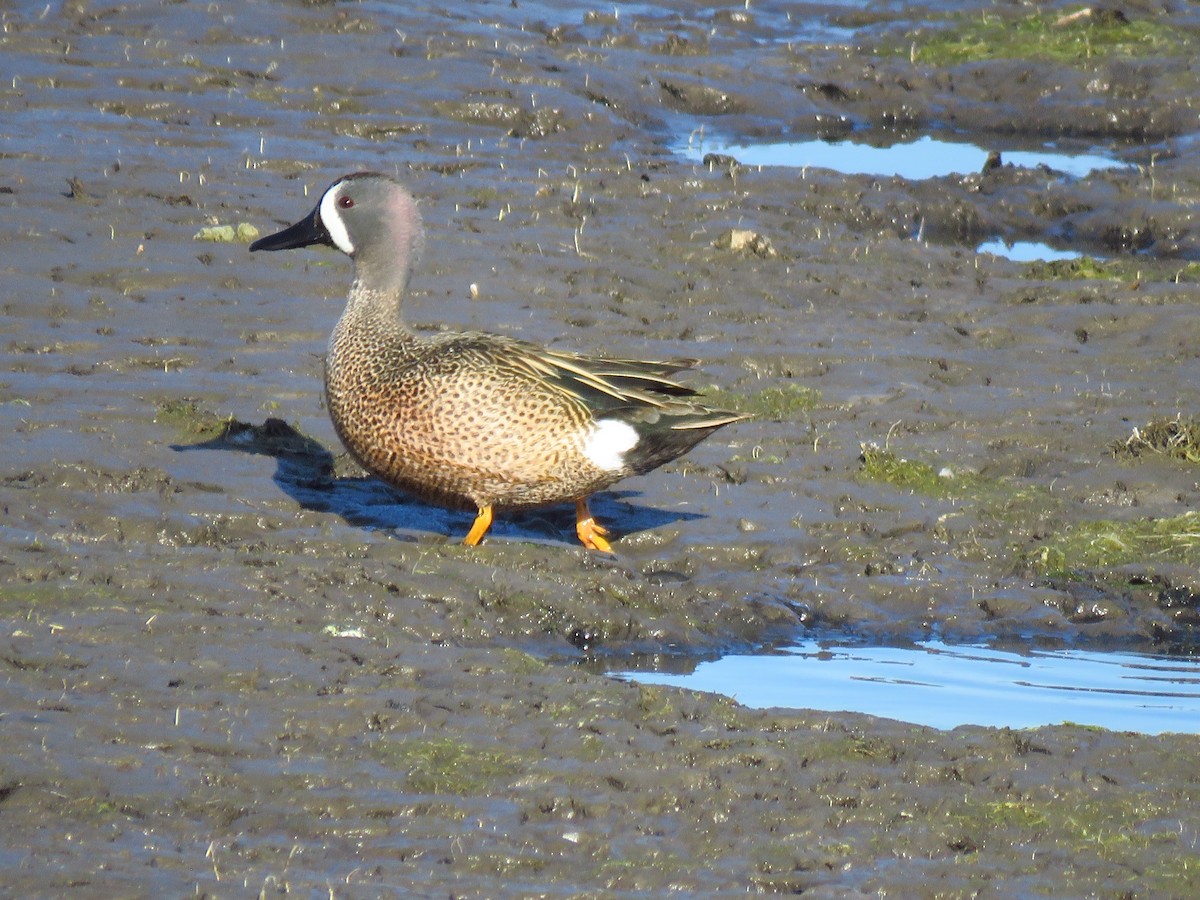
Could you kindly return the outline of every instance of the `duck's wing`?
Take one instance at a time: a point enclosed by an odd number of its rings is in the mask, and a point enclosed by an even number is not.
[[[650,421],[662,413],[679,429],[725,424],[745,417],[739,414],[708,408],[690,399],[697,396],[696,390],[675,380],[670,376],[697,365],[695,359],[647,360],[590,357],[546,349],[525,341],[487,333],[460,333],[445,336],[440,350],[482,358],[478,365],[504,371],[552,389],[589,410],[593,418],[614,415],[624,419]]]
[[[537,370],[540,374],[587,401],[600,395],[609,398],[618,405],[639,402],[652,406],[662,406],[670,397],[693,397],[698,391],[675,380],[671,376],[678,372],[696,366],[697,360],[683,359],[662,361],[598,358],[541,349],[531,345],[524,345],[517,349],[523,364]],[[604,406],[614,405],[607,401]]]

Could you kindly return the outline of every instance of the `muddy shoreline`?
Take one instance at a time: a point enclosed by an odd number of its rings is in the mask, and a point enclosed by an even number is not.
[[[1072,6],[911,7],[899,12],[754,2],[749,10],[669,2],[602,9],[477,2],[446,12],[381,3],[111,4],[4,5],[0,197],[10,228],[0,259],[2,498],[0,857],[14,895],[622,896],[800,891],[818,896],[1188,896],[1197,892],[1197,760],[1191,736],[1145,737],[1068,725],[1026,731],[965,727],[947,733],[863,715],[747,710],[722,697],[613,681],[606,670],[669,666],[814,635],[1194,652],[1200,593],[1192,517],[1200,495],[1196,464],[1167,446],[1120,452],[1152,422],[1196,416],[1200,126],[1195,106],[1200,14],[1187,4],[1129,4],[1118,21],[1086,23]],[[338,446],[320,399],[321,359],[350,271],[333,253],[251,259],[244,236],[294,219],[333,178],[363,168],[398,173],[421,199],[430,239],[408,315],[421,328],[484,328],[571,350],[704,361],[691,380],[718,403],[755,413],[673,465],[597,499],[592,509],[618,535],[616,560],[576,548],[569,509],[500,517],[484,547],[459,546],[471,518],[398,497],[353,468]],[[931,132],[1004,152],[1046,142],[1097,148],[1130,165],[1080,178],[1013,166],[925,181],[688,162],[672,149],[699,129],[745,140],[854,135],[883,145]],[[973,250],[990,237],[1067,243],[1090,256],[1078,264],[1021,264]],[[964,57],[1004,33],[1037,35],[1022,56]],[[734,251],[734,228],[766,239]]]

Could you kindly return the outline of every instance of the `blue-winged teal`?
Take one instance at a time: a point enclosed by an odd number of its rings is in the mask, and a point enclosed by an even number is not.
[[[515,339],[477,332],[416,335],[403,323],[401,311],[410,271],[422,248],[425,236],[415,199],[399,182],[378,173],[357,173],[334,182],[308,216],[288,228],[254,242],[249,250],[279,250],[318,244],[332,245],[353,259],[355,270],[347,305],[330,338],[325,374],[328,405],[339,438],[366,469],[398,488],[436,504],[479,510],[464,543],[475,546],[490,528],[494,507],[519,508],[574,501],[577,513],[577,535],[587,548],[611,552],[606,530],[592,519],[587,497],[627,476],[645,473],[681,455],[718,428],[745,417],[685,400],[695,392],[667,377],[693,364],[691,360],[664,362],[591,358],[551,351]]]

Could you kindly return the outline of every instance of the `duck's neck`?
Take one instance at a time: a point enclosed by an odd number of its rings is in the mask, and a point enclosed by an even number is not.
[[[339,398],[361,392],[364,383],[380,377],[387,371],[394,371],[421,354],[420,340],[406,325],[401,317],[399,295],[394,292],[383,293],[373,289],[365,289],[356,281],[350,293],[346,307],[329,340],[326,362],[326,386],[332,412],[340,408]]]
[[[404,289],[403,284],[383,287],[367,287],[363,279],[356,277],[351,286],[348,296],[344,316],[363,322],[378,320],[382,322],[393,322],[405,329],[401,316],[403,303]]]
[[[356,315],[375,313],[387,320],[399,322],[402,302],[406,296],[412,267],[419,257],[422,238],[419,222],[415,224],[403,217],[399,223],[385,223],[382,227],[381,240],[358,249],[354,254],[354,277],[350,292],[347,311],[354,310]]]

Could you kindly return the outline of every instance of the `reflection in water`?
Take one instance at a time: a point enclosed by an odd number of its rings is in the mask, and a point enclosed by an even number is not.
[[[1021,728],[1068,722],[1143,733],[1200,732],[1200,660],[1144,654],[1071,651],[1032,651],[1026,654],[930,642],[906,648],[833,645],[808,642],[772,655],[730,656],[700,665],[688,676],[634,671],[623,676],[643,683],[666,684],[729,695],[745,705],[760,708],[777,707],[859,712],[946,729],[965,724]]]
[[[702,128],[678,139],[673,148],[676,153],[695,162],[702,162],[710,155],[732,158],[744,166],[815,167],[847,174],[902,178],[916,180],[982,172],[988,160],[989,150],[974,144],[941,140],[926,136],[915,141],[879,147],[848,140],[833,142],[817,140],[759,144],[737,144],[723,138],[705,135]],[[1003,164],[1033,169],[1044,168],[1048,175],[1080,178],[1099,170],[1131,167],[1127,164],[1094,152],[1068,153],[1046,148],[1034,151],[1005,149],[1001,154]],[[1058,249],[1041,242],[997,240],[981,244],[976,250],[1022,262],[1078,259],[1082,253]]]
[[[994,239],[980,244],[976,249],[976,253],[988,253],[1018,262],[1051,261],[1080,259],[1083,253],[1071,250],[1060,250],[1042,242],[1016,241],[1010,242]]]
[[[727,155],[748,166],[820,167],[843,173],[885,177],[894,176],[914,180],[981,172],[990,151],[973,144],[940,140],[927,136],[912,142],[879,147],[848,140],[829,142],[820,140],[744,145],[733,144],[718,138],[698,136],[688,135],[674,150],[686,158],[699,162],[708,154]],[[1083,177],[1094,171],[1115,168],[1126,168],[1127,164],[1093,153],[1070,154],[1047,150],[1029,151],[1003,150],[1003,163],[1028,168],[1047,167],[1052,171],[1074,177]]]

